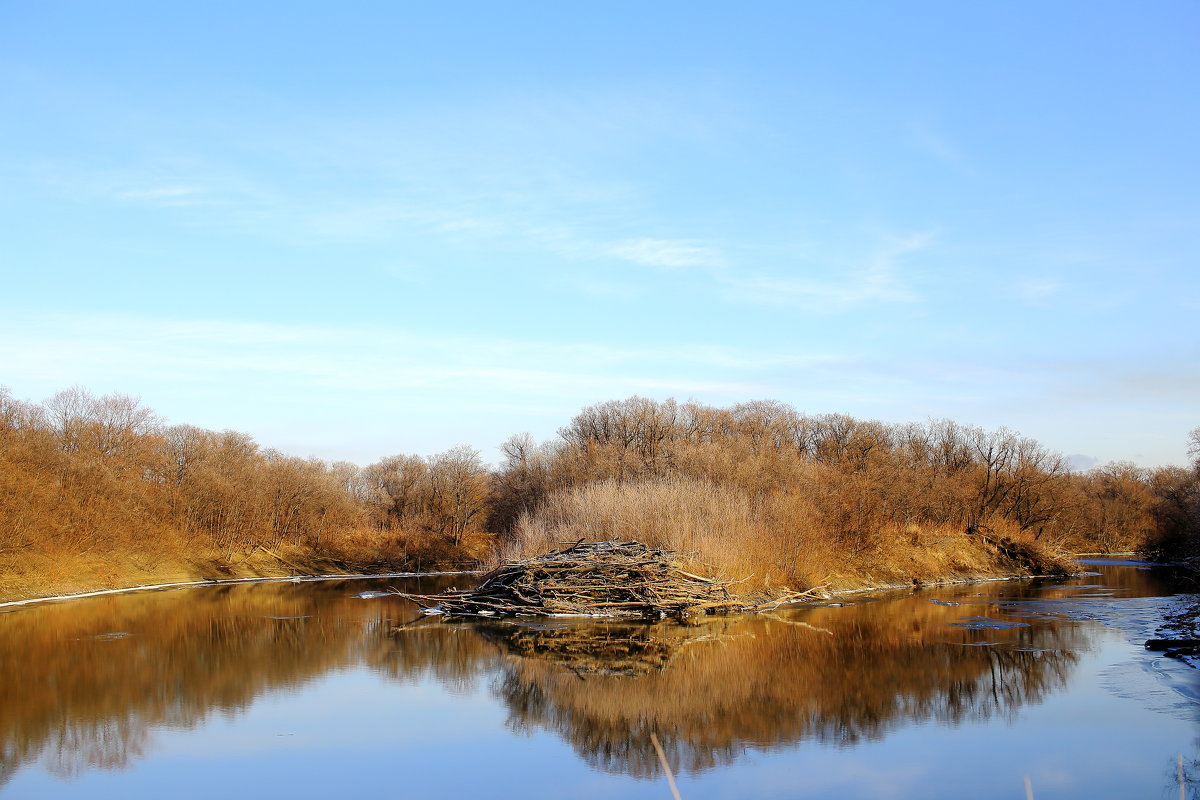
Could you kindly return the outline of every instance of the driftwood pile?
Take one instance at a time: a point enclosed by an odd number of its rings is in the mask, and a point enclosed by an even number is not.
[[[535,557],[503,564],[484,575],[476,589],[433,595],[398,594],[418,604],[424,612],[452,616],[587,616],[656,619],[667,617],[683,619],[708,614],[760,610],[807,595],[798,592],[759,606],[737,599],[730,590],[731,582],[697,575],[684,569],[679,555],[672,551],[652,548],[638,542],[577,542],[573,545]]]

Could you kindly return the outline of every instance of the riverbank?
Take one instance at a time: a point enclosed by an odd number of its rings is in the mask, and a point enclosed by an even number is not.
[[[396,578],[412,578],[457,575],[480,575],[482,570],[452,570],[448,571],[351,573],[336,572],[316,575],[286,575],[158,582],[60,594],[45,594],[16,599],[6,598],[0,599],[0,609],[17,607],[47,602],[64,601],[93,597],[209,586],[294,582],[299,583],[333,580],[362,580]],[[1019,575],[981,576],[949,580],[929,581],[918,584],[890,584],[826,590],[824,600],[860,594],[983,583],[1012,581],[1063,576],[1021,574]]]
[[[436,562],[427,566],[419,561],[404,559],[378,560],[339,558],[300,547],[259,548],[231,553],[202,551],[187,557],[173,552],[88,552],[70,555],[33,553],[6,562],[0,570],[0,606],[151,589],[251,582],[430,574],[463,566],[474,567],[474,563],[460,565]]]
[[[448,571],[446,572],[393,572],[362,574],[350,574],[336,573],[310,576],[237,578],[149,584],[50,596],[41,596],[18,600],[0,601],[0,609],[17,607],[47,602],[72,600],[103,596],[135,593],[145,591],[154,591],[228,585],[236,585],[256,583],[278,583],[289,582],[300,583],[333,580],[365,580],[387,578],[413,578],[477,573],[466,571]]]
[[[458,569],[413,570],[409,564],[353,564],[294,548],[279,552],[263,547],[244,553],[148,563],[132,554],[123,559],[55,559],[49,564],[29,563],[32,568],[0,577],[0,608],[121,593],[228,584],[455,574],[472,574],[473,563]],[[900,552],[896,550],[842,561],[837,572],[811,572],[806,586],[771,585],[744,575],[735,577],[755,603],[817,586],[830,597],[869,592],[1063,575],[1072,571],[1074,565],[1063,557],[1041,550],[1034,550],[1011,540],[962,535],[912,542]],[[705,573],[712,565],[698,559],[693,568]]]

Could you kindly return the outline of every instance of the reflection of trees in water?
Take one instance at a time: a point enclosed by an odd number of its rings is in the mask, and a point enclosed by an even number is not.
[[[663,669],[640,674],[602,675],[578,669],[578,640],[565,664],[555,663],[553,641],[534,657],[514,659],[496,688],[508,707],[513,728],[544,727],[558,732],[595,768],[638,776],[657,775],[658,763],[648,735],[656,731],[673,765],[693,772],[735,760],[747,747],[774,747],[810,740],[840,744],[880,738],[893,728],[928,719],[951,723],[1011,714],[1063,685],[1083,643],[1081,630],[1066,626],[977,631],[946,626],[963,612],[914,599],[895,603],[797,611],[771,618],[739,618],[707,623],[681,638],[682,627],[648,626],[642,636],[675,644],[676,654]],[[577,640],[592,635],[605,642],[629,634],[629,626],[589,626],[578,628]],[[982,638],[996,646],[971,646]]]
[[[122,768],[146,751],[153,727],[192,728],[216,711],[235,713],[246,709],[258,695],[273,689],[298,687],[337,667],[383,658],[391,622],[386,615],[403,616],[412,607],[398,600],[357,601],[350,595],[363,590],[360,582],[340,582],[236,586],[100,598],[27,608],[0,616],[0,784],[22,765],[40,759],[55,774],[72,777],[90,768]]]
[[[1200,591],[1200,575],[1189,569],[1176,565],[1153,565],[1140,561],[1141,566],[1133,567],[1118,563],[1083,564],[1082,569],[1100,574],[1093,579],[1085,578],[1106,589],[1118,589],[1121,597],[1160,597],[1177,594],[1188,594]]]
[[[366,655],[366,661],[373,670],[394,681],[411,684],[427,679],[435,680],[452,693],[465,694],[475,691],[479,679],[498,658],[499,653],[496,647],[482,638],[468,625],[442,624],[438,618],[424,618],[419,624],[403,628],[378,639]]]
[[[523,626],[420,624],[393,634],[392,625],[412,617],[412,607],[396,598],[352,599],[365,586],[357,581],[228,587],[103,598],[30,608],[0,617],[0,784],[19,767],[41,758],[54,773],[70,776],[94,767],[121,768],[150,748],[154,727],[194,728],[215,711],[238,713],[267,691],[300,686],[334,669],[362,665],[395,682],[438,681],[453,691],[468,691],[484,676],[495,675],[494,689],[508,706],[512,728],[545,727],[562,735],[591,764],[616,772],[651,776],[658,768],[648,733],[657,732],[673,764],[692,771],[733,760],[747,747],[775,747],[808,739],[845,743],[874,738],[913,720],[957,721],[1013,712],[1062,684],[1083,643],[1081,630],[1067,626],[978,631],[948,627],[947,622],[979,612],[940,606],[920,599],[778,613],[775,617],[712,618],[698,626],[610,624]],[[409,588],[427,593],[444,587],[428,584]],[[1000,642],[996,647],[968,646],[981,641]]]

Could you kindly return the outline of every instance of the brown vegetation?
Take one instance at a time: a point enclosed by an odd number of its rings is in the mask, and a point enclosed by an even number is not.
[[[895,426],[841,415],[804,415],[783,404],[759,401],[723,408],[634,397],[585,408],[548,444],[517,435],[503,445],[504,463],[490,471],[475,450],[459,447],[435,456],[396,455],[366,467],[298,458],[262,448],[245,434],[166,424],[132,398],[69,389],[40,404],[23,402],[0,387],[0,598],[135,583],[168,578],[464,566],[547,551],[563,541],[633,539],[693,555],[727,579],[750,579],[755,589],[917,581],[1053,568],[1052,552],[1151,550],[1163,556],[1200,555],[1200,433],[1193,432],[1193,466],[1145,470],[1119,462],[1079,475],[1039,443],[1003,429],[989,431],[944,420]]]
[[[216,432],[185,425],[167,426],[135,400],[119,394],[96,398],[78,387],[61,392],[40,405],[22,402],[0,387],[0,589],[0,598],[124,585],[163,579],[473,565],[488,549],[484,526],[490,475],[475,452],[462,447],[434,457],[399,456],[362,469],[350,464],[292,457],[259,446],[249,436],[231,431]]]
[[[1189,454],[1193,460],[1189,468],[1170,467],[1153,471],[1148,480],[1155,502],[1151,510],[1153,517],[1153,531],[1143,548],[1149,554],[1160,559],[1182,561],[1200,569],[1200,426],[1189,433]]]
[[[989,432],[946,421],[896,426],[835,415],[808,417],[778,403],[748,403],[725,409],[633,398],[587,408],[561,431],[560,443],[544,448],[512,447],[497,489],[497,504],[522,510],[503,531],[507,556],[541,552],[557,541],[631,539],[694,554],[726,577],[751,580],[751,589],[806,588],[818,584],[908,583],[1010,572],[1059,572],[1064,567],[1052,554],[1063,545],[1072,477],[1061,458],[1032,441],[1004,430]]]

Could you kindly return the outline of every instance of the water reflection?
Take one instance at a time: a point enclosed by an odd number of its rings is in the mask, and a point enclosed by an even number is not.
[[[497,688],[517,729],[544,728],[558,732],[592,767],[646,778],[660,769],[648,735],[655,731],[667,750],[674,769],[689,773],[732,762],[748,748],[772,748],[809,740],[846,745],[881,737],[897,726],[928,720],[950,723],[1006,715],[1064,685],[1087,639],[1077,626],[1034,626],[987,631],[988,646],[980,646],[980,632],[948,625],[960,616],[958,610],[916,599],[889,603],[886,613],[878,604],[804,610],[764,617],[731,618],[688,629],[660,624],[636,633],[628,626],[594,625],[553,631],[545,646],[531,646],[525,633]],[[588,636],[609,649],[616,640],[654,643],[654,659],[665,662],[660,669],[639,669],[616,675],[579,667]],[[559,648],[565,638],[572,644],[564,653]]]
[[[586,622],[578,621],[550,622],[499,621],[477,624],[473,630],[485,639],[500,644],[505,650],[526,660],[546,662],[567,670],[581,679],[585,676],[637,676],[659,671],[666,667],[686,645],[709,641],[721,641],[725,637],[719,631],[726,623],[719,620],[690,626],[670,621],[649,624],[625,621],[617,622]]]
[[[90,768],[119,769],[146,753],[149,733],[154,727],[193,728],[217,712],[234,715],[266,692],[297,688],[328,671],[371,657],[383,661],[394,615],[411,614],[411,607],[399,600],[387,605],[353,598],[359,587],[338,580],[327,583],[236,585],[182,591],[104,597],[26,608],[0,615],[0,759],[0,781],[24,764],[41,759],[46,769],[61,777],[73,777]]]
[[[0,784],[22,766],[37,762],[55,775],[70,778],[92,768],[121,769],[153,751],[153,730],[197,728],[217,713],[233,718],[264,693],[292,691],[347,667],[365,667],[388,681],[411,682],[433,679],[454,692],[490,691],[501,700],[514,731],[549,730],[569,743],[588,764],[609,772],[648,777],[660,769],[648,735],[657,733],[675,770],[692,773],[737,760],[747,749],[773,749],[810,741],[843,745],[880,738],[900,726],[931,720],[946,724],[1011,715],[1062,687],[1088,642],[1091,622],[1036,608],[1087,602],[1079,597],[1102,590],[1082,585],[998,584],[748,617],[714,618],[690,628],[672,623],[410,624],[414,607],[394,596],[356,597],[376,585],[353,582],[256,585],[109,597],[29,608],[0,615]],[[1096,567],[1116,572],[1089,582],[1126,597],[1160,592],[1152,577],[1134,570]],[[414,592],[438,592],[448,580],[406,585]],[[1023,623],[1015,628],[968,624],[974,618]]]

